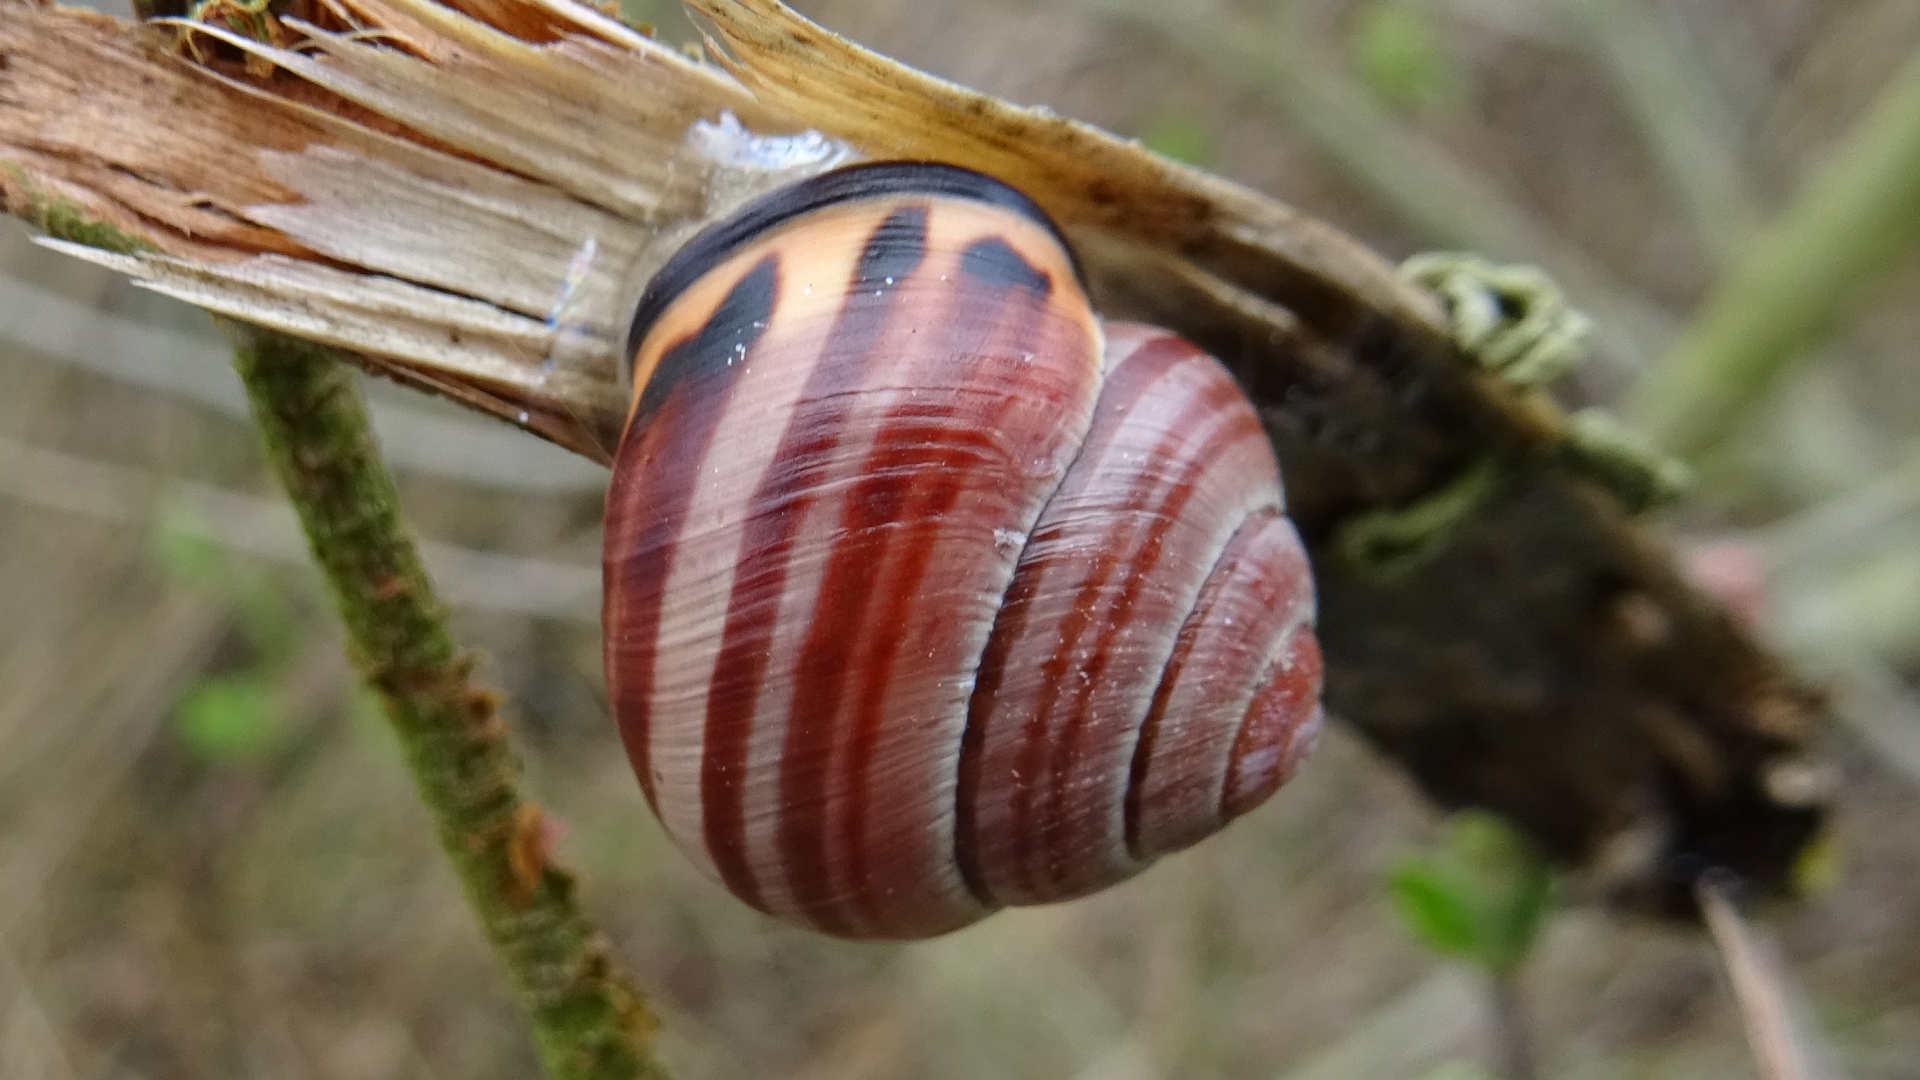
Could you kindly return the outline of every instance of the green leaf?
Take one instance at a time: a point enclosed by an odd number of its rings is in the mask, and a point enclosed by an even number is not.
[[[1550,870],[1525,837],[1499,816],[1479,811],[1467,811],[1454,815],[1448,824],[1446,844],[1463,875],[1475,883],[1482,931],[1482,963],[1496,973],[1510,972],[1523,962],[1536,940],[1551,905],[1552,879]]]
[[[1387,104],[1406,112],[1425,112],[1451,104],[1461,97],[1462,76],[1446,50],[1427,10],[1411,0],[1375,0],[1361,10],[1352,28],[1350,42],[1354,65],[1361,79]]]
[[[1421,939],[1438,952],[1466,959],[1499,976],[1511,973],[1528,957],[1552,908],[1554,892],[1551,870],[1526,839],[1498,816],[1470,810],[1453,816],[1443,831],[1441,842],[1433,852],[1404,859],[1389,876],[1389,887],[1402,918]]]
[[[1504,902],[1496,911],[1487,959],[1489,968],[1503,975],[1516,970],[1531,952],[1552,908],[1553,880],[1544,866],[1536,865],[1510,883]]]
[[[1473,958],[1479,957],[1482,945],[1481,934],[1474,898],[1441,866],[1424,859],[1414,858],[1403,861],[1394,871],[1389,882],[1392,895],[1402,919],[1429,947],[1444,954]]]
[[[208,678],[192,689],[174,711],[176,734],[190,750],[203,759],[216,764],[226,764],[256,759],[271,746],[279,730],[273,689],[255,675],[240,675]]]

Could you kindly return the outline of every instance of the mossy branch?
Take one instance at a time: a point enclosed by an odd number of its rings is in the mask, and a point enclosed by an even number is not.
[[[520,767],[497,711],[498,695],[473,683],[470,658],[457,651],[398,504],[396,485],[375,445],[354,374],[325,348],[271,332],[230,323],[237,344],[235,358],[273,466],[285,486],[339,609],[354,660],[380,699],[402,746],[420,796],[433,814],[439,837],[529,1017],[547,1072],[557,1080],[617,1080],[664,1076],[649,1047],[656,1022],[600,934],[575,904],[573,878],[549,859],[548,829],[539,806],[523,800],[517,787]]]

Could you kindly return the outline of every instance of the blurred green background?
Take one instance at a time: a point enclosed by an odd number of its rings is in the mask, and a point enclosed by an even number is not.
[[[1733,303],[1722,321],[1824,303],[1828,317],[1765,330],[1761,360],[1670,385],[1751,404],[1699,439],[1699,486],[1667,519],[1691,563],[1832,694],[1841,721],[1827,742],[1841,790],[1834,839],[1803,903],[1771,913],[1807,1050],[1825,1077],[1920,1077],[1920,295],[1920,261],[1902,247],[1920,210],[1912,175],[1855,176],[1892,216],[1780,232],[1836,161],[1857,164],[1862,120],[1920,132],[1920,114],[1884,97],[1920,53],[1920,4],[1902,0],[828,0],[798,6],[830,26],[928,71],[1103,125],[1301,206],[1397,257],[1436,247],[1467,248],[1550,271],[1600,324],[1597,356],[1562,388],[1565,400],[1657,415],[1699,312],[1783,251],[1795,271],[1767,304]],[[204,316],[28,245],[25,229],[0,223],[0,1078],[504,1078],[536,1075],[533,1052],[407,785],[392,740],[354,688],[333,621],[263,466],[222,346]],[[387,386],[372,386],[380,432],[462,634],[509,702],[531,789],[568,827],[561,851],[585,873],[585,901],[654,997],[678,1077],[1386,1080],[1495,1075],[1490,966],[1519,998],[1543,1076],[1585,1079],[1755,1076],[1717,953],[1698,933],[1619,919],[1476,865],[1485,823],[1442,825],[1397,772],[1336,726],[1298,780],[1223,836],[1095,899],[1002,915],[944,940],[913,947],[848,945],[771,925],[695,875],[651,822],[612,731],[599,672],[597,556],[602,472],[531,438]],[[627,15],[683,42],[695,31],[677,7],[634,0]]]

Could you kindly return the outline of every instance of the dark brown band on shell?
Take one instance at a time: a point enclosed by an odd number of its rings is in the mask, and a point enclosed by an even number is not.
[[[1007,208],[1045,227],[1073,259],[1072,250],[1055,222],[1027,195],[992,177],[965,168],[934,162],[893,161],[861,164],[835,170],[765,195],[694,236],[654,275],[639,300],[621,358],[621,375],[628,378],[639,346],[652,325],[677,296],[743,244],[767,232],[829,205],[891,195],[920,194],[943,198],[958,198]],[[1076,278],[1081,277],[1078,261],[1073,262]]]

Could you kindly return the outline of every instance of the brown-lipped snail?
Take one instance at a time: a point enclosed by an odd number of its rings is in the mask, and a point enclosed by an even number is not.
[[[621,734],[647,798],[677,846],[736,895],[764,912],[838,936],[915,939],[954,930],[1002,907],[1078,897],[1130,876],[1264,801],[1292,772],[1319,733],[1321,669],[1307,556],[1284,510],[1278,466],[1254,409],[1220,363],[1167,331],[1097,317],[1062,234],[1034,201],[998,180],[949,165],[892,161],[839,169],[765,196],[695,237],[658,272],[641,296],[625,355],[633,395],[606,505],[604,626],[606,674]]]

